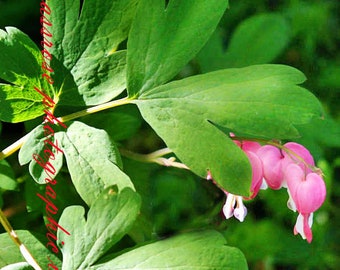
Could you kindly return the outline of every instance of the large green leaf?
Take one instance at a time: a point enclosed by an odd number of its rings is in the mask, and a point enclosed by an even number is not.
[[[34,236],[28,231],[19,230],[15,232],[17,232],[18,236],[25,245],[41,267],[46,267],[50,262],[48,258],[56,265],[60,268],[61,262],[56,255],[52,253]],[[0,267],[4,267],[4,266],[12,264],[21,262],[25,262],[25,260],[16,244],[12,240],[7,233],[2,233],[4,234],[0,234],[0,244],[1,242],[0,251]],[[7,269],[22,269],[20,268],[12,268],[8,267]],[[42,237],[43,240],[46,240],[46,237]]]
[[[92,105],[102,103],[110,100],[118,95],[126,88],[125,73],[126,51],[115,52],[119,44],[126,39],[135,10],[137,0],[125,0],[103,1],[89,0],[84,2],[80,11],[80,1],[62,0],[64,1],[46,1],[52,11],[50,15],[45,14],[50,20],[52,24],[51,31],[53,35],[51,39],[54,45],[49,49],[55,58],[52,64],[55,69],[56,80],[55,85],[61,91],[60,104],[77,105]]]
[[[139,4],[135,18],[129,34],[127,59],[128,63],[128,87],[129,95],[133,96],[159,85],[160,85],[174,77],[187,62],[192,59],[195,55],[202,47],[216,27],[228,4],[228,0],[194,0],[178,1],[170,0],[166,8],[164,0],[142,0]]]
[[[120,193],[116,193],[113,187],[107,187],[97,198],[91,207],[87,215],[87,220],[84,219],[84,209],[79,206],[72,206],[65,209],[59,222],[60,225],[68,229],[73,233],[69,236],[65,235],[62,231],[58,231],[58,239],[59,243],[64,242],[62,246],[63,260],[63,270],[88,269],[116,243],[128,232],[137,216],[140,206],[140,196],[129,188],[124,189]]]
[[[42,80],[42,68],[41,70],[42,57],[38,48],[29,37],[16,28],[10,27],[6,27],[6,31],[0,29],[0,78],[9,83],[0,83],[0,120],[7,122],[20,122],[35,118],[43,114],[44,107],[42,103],[42,96],[33,88],[36,87],[44,91],[53,98],[53,91],[46,81]]]
[[[32,130],[27,140],[19,152],[19,161],[21,165],[30,163],[29,168],[30,173],[35,180],[41,184],[46,184],[45,178],[55,177],[59,172],[63,164],[63,156],[65,155],[69,171],[74,185],[77,191],[84,201],[90,205],[102,191],[106,187],[112,185],[116,185],[121,189],[127,186],[133,188],[133,185],[128,176],[121,170],[122,162],[117,148],[115,144],[110,138],[106,131],[94,128],[80,122],[71,122],[65,132],[62,127],[54,126],[54,134],[46,137],[48,129],[43,129],[46,124],[42,124]],[[33,153],[40,156],[43,164],[50,163],[50,166],[42,166],[32,158]],[[45,154],[49,148],[54,154],[54,158],[47,160]],[[48,143],[43,142],[47,140],[51,141],[55,148]],[[44,168],[54,168],[48,171]]]
[[[147,270],[154,269],[199,270],[207,269],[226,270],[244,270],[248,269],[244,255],[237,249],[232,247],[226,246],[226,242],[222,235],[214,231],[202,231],[178,236],[141,247],[126,253],[106,263],[94,266],[90,268],[94,270],[119,269],[143,269]]]
[[[126,187],[134,188],[128,176],[121,170],[122,162],[116,145],[111,141],[109,136],[106,131],[90,127],[80,122],[74,122],[69,125],[67,132],[59,133],[55,136],[60,138],[61,145],[64,151],[69,171],[74,185],[77,191],[82,198],[88,205],[92,204],[103,190],[105,188],[112,185],[117,185],[120,190]]]
[[[232,193],[248,195],[251,176],[250,167],[245,156],[242,152],[221,130],[233,132],[237,135],[241,134],[251,137],[262,137],[279,139],[295,137],[299,135],[294,126],[308,122],[312,117],[321,115],[321,108],[319,102],[311,93],[296,85],[303,82],[305,78],[303,74],[294,68],[280,65],[261,65],[238,69],[228,69],[192,77],[170,83],[145,92],[135,101],[139,108],[143,117],[165,142],[192,171],[205,178],[208,169],[214,178],[223,188]]]
[[[278,14],[270,13],[272,14],[262,14],[251,17],[243,22],[237,27],[232,36],[226,51],[223,49],[223,42],[217,30],[207,44],[198,55],[198,58],[202,71],[206,72],[224,68],[243,67],[256,64],[264,64],[269,63],[282,53],[283,49],[287,46],[290,37],[289,26],[284,17]]]

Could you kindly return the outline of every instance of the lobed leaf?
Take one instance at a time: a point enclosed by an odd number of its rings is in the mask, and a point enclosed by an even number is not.
[[[80,122],[74,122],[68,126],[67,132],[61,133],[56,135],[60,140],[65,156],[70,174],[74,185],[77,191],[82,198],[88,205],[92,205],[104,188],[113,185],[117,185],[120,190],[126,187],[134,188],[129,178],[121,169],[122,163],[117,147],[110,139],[106,131],[93,128],[86,125]]]
[[[41,80],[41,69],[42,57],[38,48],[29,37],[19,30],[13,27],[6,27],[6,31],[0,29],[0,78],[8,83],[0,83],[0,120],[7,122],[21,122],[35,118],[43,114],[44,107],[42,103],[42,97],[34,88],[44,89],[47,94],[53,97],[53,89],[45,81]]]
[[[295,125],[306,123],[314,117],[321,115],[321,108],[319,102],[311,93],[296,85],[303,82],[305,78],[302,73],[293,68],[279,65],[261,65],[238,69],[229,69],[196,76],[173,82],[142,93],[139,99],[135,101],[139,108],[143,117],[174,152],[194,172],[202,177],[206,177],[207,171],[211,171],[212,175],[219,185],[229,192],[236,194],[249,195],[249,190],[251,175],[249,163],[242,151],[228,138],[229,132],[255,137],[260,137],[280,139],[295,137],[299,135]]]
[[[80,122],[72,122],[65,132],[63,128],[55,126],[54,136],[45,137],[44,123],[32,130],[27,140],[19,152],[19,161],[21,165],[30,163],[29,168],[30,173],[37,183],[46,184],[45,180],[57,175],[62,167],[63,163],[63,156],[65,156],[70,174],[74,185],[81,198],[89,205],[93,202],[105,187],[112,185],[117,185],[121,189],[127,186],[133,188],[133,185],[128,176],[121,170],[122,162],[117,147],[106,132],[106,131],[90,127]],[[50,162],[56,171],[53,175],[45,170],[46,166],[42,166],[32,158],[32,154],[37,154],[42,157],[42,163]],[[48,148],[54,152],[54,158],[46,159],[45,152]],[[55,147],[51,147],[48,143],[43,142],[48,138],[60,149],[58,153]]]
[[[97,270],[114,269],[122,269],[126,270],[133,269],[153,269],[200,270],[206,269],[227,270],[233,270],[235,269],[244,270],[248,269],[244,255],[236,248],[225,246],[226,242],[222,235],[214,231],[205,231],[201,232],[189,233],[183,235],[177,236],[135,249],[124,254],[108,262],[93,266],[89,269]]]
[[[126,67],[126,51],[116,51],[119,44],[126,39],[135,10],[137,0],[125,0],[103,1],[87,0],[80,8],[80,1],[62,0],[64,1],[46,1],[52,11],[49,17],[52,24],[51,31],[53,35],[51,39],[54,45],[49,49],[55,58],[52,64],[55,69],[55,74],[58,74],[55,84],[61,94],[60,99],[60,104],[73,105],[93,105],[102,103],[111,100],[122,92],[126,87],[126,81],[125,77]]]
[[[137,216],[140,206],[140,196],[129,188],[123,189],[120,193],[116,193],[113,187],[108,187],[96,198],[87,215],[87,220],[84,219],[84,209],[79,206],[72,206],[65,209],[59,221],[60,225],[73,232],[70,236],[65,235],[62,231],[58,230],[58,239],[63,255],[63,270],[88,269],[116,243],[128,232]],[[65,244],[61,245],[62,241]]]
[[[164,0],[142,0],[139,4],[136,15],[129,34],[127,58],[127,68],[128,88],[129,96],[133,96],[160,85],[173,78],[187,62],[189,62],[202,47],[214,30],[228,5],[228,1],[224,0],[213,0],[209,1],[201,0],[194,0],[178,1],[170,0],[166,7]]]

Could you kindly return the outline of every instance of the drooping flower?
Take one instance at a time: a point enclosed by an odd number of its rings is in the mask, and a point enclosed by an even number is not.
[[[234,195],[230,193],[226,193],[227,196],[226,201],[223,207],[223,213],[226,219],[228,219],[234,216],[241,222],[243,222],[247,214],[247,208],[244,206],[242,196]]]
[[[290,142],[283,145],[282,150],[272,145],[265,145],[260,148],[257,153],[263,164],[263,170],[264,178],[269,187],[273,189],[279,189],[282,187],[287,187],[286,182],[284,177],[284,173],[287,169],[286,168],[291,164],[296,164],[300,167],[307,172],[311,172],[311,168],[314,167],[314,161],[312,156],[308,150],[303,146],[294,142]]]
[[[249,141],[234,141],[244,152],[247,156],[251,165],[252,171],[252,180],[250,189],[251,195],[248,197],[244,197],[237,195],[232,194],[226,191],[224,191],[227,196],[225,204],[223,210],[224,216],[228,219],[233,216],[242,222],[247,214],[247,210],[243,203],[243,199],[248,200],[253,199],[257,195],[259,191],[262,186],[263,180],[262,163],[260,159],[255,152],[262,146],[258,143]]]
[[[284,155],[282,153],[280,149],[274,146],[270,145],[265,145],[260,148],[257,152],[257,154],[261,160],[263,165],[263,173],[264,179],[270,188],[276,190],[281,188],[284,184],[284,176],[282,168]]]
[[[272,143],[268,145],[261,146],[259,143],[245,140],[239,141],[234,138],[235,144],[242,149],[247,156],[251,165],[252,171],[252,180],[250,190],[252,194],[248,197],[243,197],[238,195],[232,194],[225,190],[223,190],[227,197],[223,209],[224,216],[228,219],[234,217],[243,222],[247,214],[247,210],[243,203],[243,200],[249,200],[254,198],[258,193],[260,189],[264,189],[266,185],[273,189],[287,188],[289,196],[288,207],[294,211],[298,210],[299,214],[294,229],[294,234],[299,234],[310,243],[312,240],[312,233],[311,229],[313,221],[313,213],[321,206],[325,199],[326,195],[326,191],[325,184],[322,178],[321,173],[315,166],[314,159],[308,150],[303,146],[294,142],[289,142],[282,146]],[[207,179],[214,181],[209,171]],[[232,133],[230,137],[235,137]]]
[[[308,172],[312,172],[312,169],[315,165],[313,157],[309,151],[305,147],[300,144],[294,142],[290,142],[283,145],[284,149],[286,149],[285,151],[281,151],[284,157],[282,166],[284,170],[288,166],[292,163],[296,164],[307,173]]]
[[[299,214],[294,230],[294,234],[299,234],[310,243],[312,240],[312,233],[311,229],[313,217],[313,213],[322,205],[325,199],[326,195],[326,189],[325,184],[322,178],[319,174],[312,172],[306,173],[299,165],[295,164],[290,164],[286,169],[285,173],[285,177],[287,182],[289,193],[294,204]]]

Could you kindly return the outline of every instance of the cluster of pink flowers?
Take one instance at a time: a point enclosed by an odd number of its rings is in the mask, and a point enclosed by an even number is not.
[[[310,243],[312,240],[312,233],[311,229],[313,218],[313,214],[324,202],[326,195],[326,188],[322,176],[321,170],[315,167],[313,158],[309,151],[303,146],[297,143],[291,142],[287,143],[282,146],[266,145],[263,146],[256,142],[248,141],[233,141],[242,149],[249,159],[252,169],[251,196],[247,198],[229,193],[224,191],[227,197],[223,210],[224,215],[228,219],[233,216],[242,222],[247,214],[247,210],[242,201],[252,199],[258,194],[260,189],[265,189],[268,187],[275,190],[286,187],[289,195],[288,207],[295,212],[299,212],[296,224],[294,228],[294,234],[299,234]],[[206,179],[212,179],[210,173]]]

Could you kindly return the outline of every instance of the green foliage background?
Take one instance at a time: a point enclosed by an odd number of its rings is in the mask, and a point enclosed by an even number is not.
[[[324,121],[317,120],[299,128],[304,136],[296,141],[305,145],[313,154],[319,167],[323,170],[328,191],[326,204],[315,214],[313,227],[314,239],[310,245],[298,237],[293,237],[292,230],[296,217],[286,206],[287,195],[285,191],[261,191],[255,200],[247,203],[248,215],[243,224],[234,219],[226,221],[219,213],[224,201],[224,194],[210,183],[205,181],[186,171],[173,168],[165,168],[155,165],[148,165],[123,158],[125,172],[129,175],[142,197],[142,213],[128,235],[114,249],[131,247],[134,241],[139,243],[198,228],[217,229],[223,232],[229,245],[237,247],[245,254],[250,269],[337,269],[340,264],[340,214],[339,210],[340,196],[340,55],[340,5],[339,1],[306,1],[298,0],[282,1],[248,0],[246,1],[232,1],[218,28],[201,52],[176,77],[181,78],[222,68],[239,67],[261,63],[274,63],[287,64],[301,70],[308,79],[303,85],[320,98],[326,113]],[[15,172],[9,170],[7,162],[1,162],[2,172],[6,172],[0,176],[1,183],[5,183],[1,191],[0,201],[15,229],[27,229],[43,234],[45,230],[42,219],[42,209],[35,197],[36,192],[40,187],[32,182],[27,172],[27,167],[22,167],[17,163],[18,158],[14,154],[8,160]],[[140,126],[139,130],[112,130],[108,134],[115,134],[115,140],[122,142],[135,152],[148,153],[165,146],[146,123],[142,121],[138,111],[134,109],[119,108],[106,115],[99,115],[95,118],[81,119],[97,128],[115,129],[105,119],[122,119],[122,114],[126,120],[121,123],[122,128],[128,122],[132,122],[134,126]],[[38,43],[40,39],[39,10],[39,1],[25,1],[0,1],[0,28],[10,25],[17,27],[26,33]],[[21,124],[2,124],[0,143],[2,149],[21,137],[34,123]],[[59,185],[57,190],[60,208],[82,202],[70,182],[68,174],[62,172],[60,177],[65,179],[70,185]],[[19,181],[18,186],[10,181],[14,174]],[[30,213],[25,211],[25,200]],[[255,21],[247,21],[254,20],[254,16],[261,16]],[[283,33],[276,37],[275,33]]]

